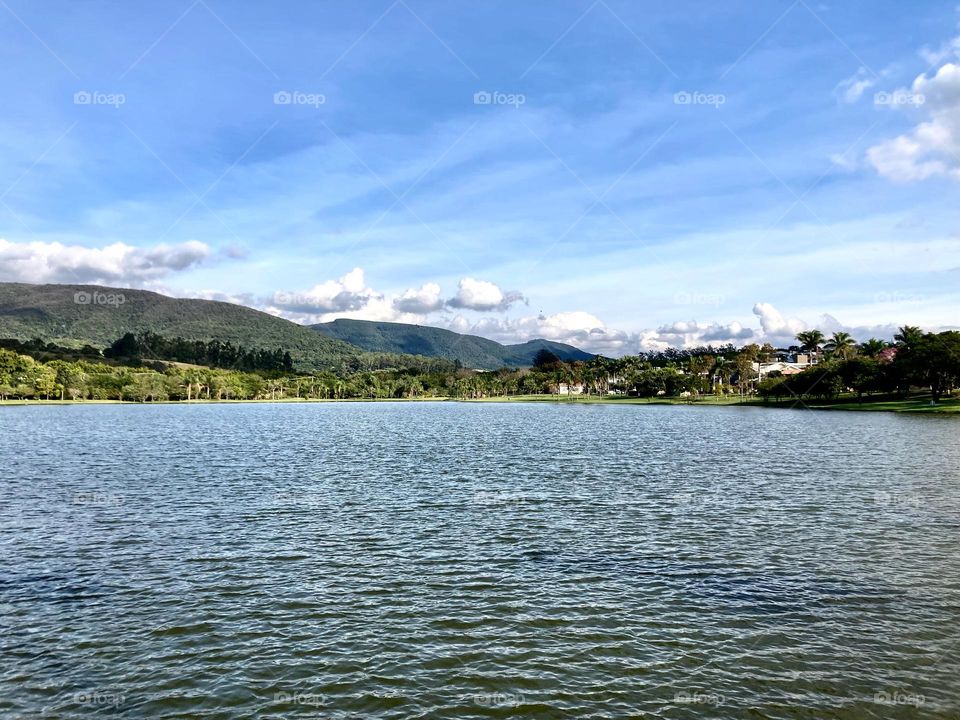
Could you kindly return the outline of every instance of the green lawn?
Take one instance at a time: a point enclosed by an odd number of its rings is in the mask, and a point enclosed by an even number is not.
[[[643,398],[624,396],[570,396],[548,395],[518,395],[516,396],[500,396],[470,400],[468,402],[545,402],[575,404],[671,405],[728,405],[741,403],[739,396],[717,397],[713,396],[697,398],[658,397],[652,398]]]
[[[765,402],[755,397],[743,398],[736,396],[702,396],[695,398],[641,398],[621,396],[580,396],[528,395],[486,398],[470,402],[547,402],[573,404],[671,405],[729,406],[734,405],[781,408],[860,411],[883,411],[921,413],[960,413],[960,397],[942,399],[940,403],[934,406],[930,404],[930,396],[926,394],[901,400],[888,398],[878,399],[865,398],[860,404],[854,396],[843,396],[832,401],[818,400],[807,400],[800,402],[795,399]]]

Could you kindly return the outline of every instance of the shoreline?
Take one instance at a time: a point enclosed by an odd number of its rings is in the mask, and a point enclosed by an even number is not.
[[[579,405],[672,405],[710,407],[743,407],[776,409],[935,414],[960,414],[960,398],[946,398],[936,405],[930,405],[929,396],[900,399],[867,399],[860,403],[850,397],[832,401],[767,401],[734,397],[711,397],[707,399],[669,398],[646,398],[615,396],[586,396],[520,395],[470,399],[446,397],[388,398],[289,398],[253,400],[237,399],[166,400],[145,402],[122,400],[0,400],[0,406],[99,405],[176,405],[326,403],[408,403],[441,402],[490,403],[545,403]]]

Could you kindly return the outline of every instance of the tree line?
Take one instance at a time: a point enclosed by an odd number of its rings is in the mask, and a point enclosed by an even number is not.
[[[170,339],[149,331],[145,331],[138,334],[126,333],[102,352],[105,357],[141,364],[145,360],[167,360],[219,368],[228,368],[246,371],[276,371],[289,373],[293,371],[293,361],[289,352],[279,348],[273,350],[263,349],[249,349],[226,342],[218,341],[186,340],[179,337]]]
[[[765,398],[834,398],[849,390],[860,399],[869,394],[887,394],[905,397],[913,387],[928,389],[933,402],[939,402],[943,396],[951,394],[960,382],[960,331],[931,333],[914,326],[902,326],[896,334],[892,344],[874,338],[858,345],[848,333],[838,332],[828,339],[818,330],[805,331],[797,336],[804,349],[812,353],[824,352],[823,361],[791,376],[774,371],[758,383],[758,393]]]
[[[960,332],[927,333],[909,325],[900,329],[892,343],[872,339],[859,344],[842,331],[827,339],[817,330],[800,333],[795,351],[804,351],[818,362],[797,373],[774,371],[762,377],[758,367],[778,357],[772,345],[721,346],[667,351],[612,358],[599,356],[587,361],[564,361],[545,350],[538,353],[532,368],[474,371],[442,359],[368,352],[321,373],[292,373],[287,351],[251,351],[224,343],[195,343],[152,336],[125,335],[98,357],[65,348],[36,341],[21,344],[19,349],[6,349],[5,340],[0,345],[0,399],[51,399],[140,401],[306,399],[376,399],[428,397],[478,398],[519,395],[564,394],[687,397],[737,394],[771,399],[833,398],[849,391],[859,397],[874,394],[905,395],[915,388],[928,389],[934,402],[951,393],[960,381]],[[221,367],[231,358],[235,366]]]

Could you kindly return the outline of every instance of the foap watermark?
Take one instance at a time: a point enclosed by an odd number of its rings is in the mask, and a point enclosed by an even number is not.
[[[326,103],[326,95],[319,93],[308,93],[297,90],[290,91],[282,90],[274,93],[272,102],[276,105],[294,105],[309,106],[317,108]]]
[[[723,705],[724,701],[723,696],[717,693],[708,693],[696,691],[692,692],[681,691],[674,694],[674,702],[678,704],[709,705],[716,707]]]
[[[124,704],[125,700],[125,696],[120,693],[98,689],[79,691],[74,694],[74,702],[78,704],[92,706],[117,708]]]
[[[124,496],[109,493],[93,492],[88,492],[84,493],[74,493],[72,500],[73,505],[92,506],[101,506],[105,507],[110,506],[114,507],[124,504],[125,500]]]
[[[909,705],[918,708],[925,703],[925,696],[921,694],[911,693],[904,693],[899,691],[889,692],[882,691],[874,694],[874,702],[878,704],[889,705]]]
[[[516,708],[524,702],[524,698],[521,694],[517,693],[491,692],[493,693],[480,693],[473,695],[473,702],[477,705],[484,707],[509,707]]]
[[[498,91],[489,92],[485,90],[474,92],[473,99],[474,105],[509,105],[518,108],[527,101],[525,95],[518,93],[506,93]]]
[[[777,498],[751,498],[745,502],[742,498],[737,498],[728,494],[716,493],[707,494],[700,492],[682,491],[668,495],[669,501],[668,505],[680,511],[691,510],[697,508],[739,508],[748,507],[752,510],[759,511],[779,510],[783,508],[783,503]]]
[[[520,493],[485,491],[474,493],[473,502],[476,504],[491,508],[518,507],[526,504],[532,499]]]
[[[118,108],[126,103],[126,96],[122,93],[109,93],[98,91],[92,91],[82,90],[74,93],[73,98],[74,105],[104,105]]]
[[[879,292],[874,295],[874,303],[881,303],[904,304],[914,304],[923,302],[927,299],[922,295],[898,292]]]
[[[310,309],[318,309],[322,311],[327,311],[331,309],[330,300],[327,298],[322,298],[308,294],[279,291],[273,294],[272,299],[274,304],[292,309],[300,308],[305,310]]]
[[[279,691],[274,694],[274,701],[278,703],[319,707],[326,704],[326,699],[324,695],[315,693],[308,693],[300,691]]]
[[[104,305],[116,307],[125,303],[125,296],[121,293],[107,293],[96,291],[91,292],[79,291],[74,294],[74,303],[78,305]]]
[[[697,91],[679,91],[673,95],[673,103],[676,105],[699,105],[710,106],[718,108],[726,103],[726,95],[719,93],[708,93]]]
[[[674,295],[674,303],[680,305],[699,305],[720,306],[726,302],[725,296],[718,294],[681,292]]]
[[[920,93],[915,93],[904,90],[897,90],[892,92],[882,91],[875,93],[874,98],[874,104],[880,106],[890,106],[894,107],[909,106],[913,106],[917,107],[925,104],[925,96]]]
[[[892,509],[911,508],[915,509],[921,506],[921,500],[919,496],[911,493],[903,493],[884,491],[877,491],[874,495],[874,503],[882,507]]]

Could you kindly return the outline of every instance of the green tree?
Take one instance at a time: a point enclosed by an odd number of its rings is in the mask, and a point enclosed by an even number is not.
[[[551,368],[561,363],[560,359],[556,354],[545,348],[543,348],[535,354],[533,361],[533,367],[540,369]]]
[[[847,332],[838,331],[825,343],[824,348],[830,355],[844,359],[848,359],[854,355],[856,351],[856,342]]]
[[[862,343],[859,347],[860,354],[874,359],[881,352],[888,347],[888,343],[882,340],[874,338],[870,338],[870,339]]]
[[[904,325],[898,329],[898,331],[894,336],[894,340],[900,345],[904,347],[911,347],[922,341],[924,337],[924,332],[918,327],[914,326]]]
[[[795,337],[801,344],[801,349],[816,353],[825,340],[824,334],[819,330],[813,329],[800,332]]]

